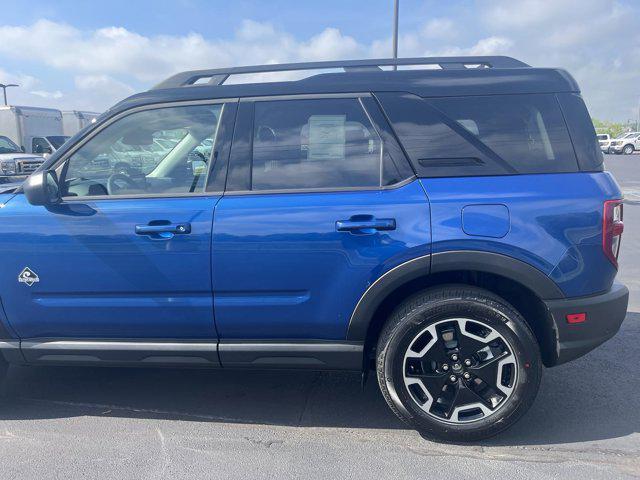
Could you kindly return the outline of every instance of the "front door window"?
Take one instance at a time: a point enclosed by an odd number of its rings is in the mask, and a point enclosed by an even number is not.
[[[83,146],[69,159],[62,184],[64,196],[75,197],[186,194],[203,192],[205,188],[223,105],[184,106],[152,109],[130,114],[104,129]]]

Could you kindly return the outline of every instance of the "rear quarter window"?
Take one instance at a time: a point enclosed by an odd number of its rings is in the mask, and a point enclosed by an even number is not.
[[[602,171],[604,164],[604,158],[596,137],[596,132],[586,106],[581,96],[575,93],[560,93],[557,96],[567,123],[581,171]]]
[[[575,172],[579,168],[560,105],[554,94],[473,96],[424,99],[407,93],[384,93],[377,95],[380,101],[417,172],[421,176],[433,177]]]

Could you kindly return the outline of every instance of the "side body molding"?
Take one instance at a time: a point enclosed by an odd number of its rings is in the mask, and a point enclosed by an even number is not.
[[[390,293],[408,282],[427,275],[446,272],[463,271],[475,271],[496,274],[512,280],[521,284],[529,289],[542,299],[547,300],[564,298],[565,296],[558,286],[544,273],[532,266],[520,260],[504,255],[490,252],[462,250],[456,251],[442,252],[416,258],[391,269],[376,280],[365,292],[358,303],[351,317],[347,334],[347,341],[365,341],[370,323],[376,310]]]

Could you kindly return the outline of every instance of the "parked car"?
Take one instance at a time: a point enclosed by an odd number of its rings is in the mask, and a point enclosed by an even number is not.
[[[609,150],[610,150],[611,138],[609,134],[597,134],[597,136],[598,142],[603,153],[610,153]]]
[[[44,161],[42,157],[24,153],[23,149],[5,136],[0,136],[0,184],[22,180],[35,171]]]
[[[610,151],[613,153],[620,154],[622,153],[627,155],[631,154],[636,150],[640,150],[640,132],[632,132],[625,134],[616,139],[612,139],[610,146]]]
[[[593,126],[576,82],[564,70],[532,67],[506,56],[326,62],[184,72],[168,79],[150,91],[127,98],[59,150],[16,192],[0,195],[0,227],[0,351],[8,363],[35,365],[113,365],[350,370],[366,374],[375,369],[384,399],[399,418],[428,436],[449,441],[470,441],[494,435],[516,422],[531,406],[538,390],[543,368],[575,360],[615,335],[625,317],[629,290],[615,281],[623,224],[622,192],[606,170]],[[236,73],[343,68],[345,73],[323,73],[291,82],[226,85],[225,80]],[[174,148],[151,149],[142,173],[135,163],[139,150],[159,139],[176,140]],[[132,171],[92,168],[105,160],[128,163]],[[442,69],[380,69],[394,65],[439,65]],[[211,157],[192,155],[211,143]]]
[[[63,136],[62,121],[62,115],[59,110],[47,108],[16,106],[0,106],[0,134],[9,138],[27,153],[35,153],[41,155],[55,151],[62,142],[68,137]]]

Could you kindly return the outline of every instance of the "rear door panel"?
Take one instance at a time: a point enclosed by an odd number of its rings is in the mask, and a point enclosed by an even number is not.
[[[403,261],[429,253],[429,209],[423,189],[417,180],[399,188],[381,191],[224,196],[216,210],[213,240],[213,262],[216,321],[220,337],[224,339],[300,339],[345,339],[351,313],[367,287],[383,273]],[[396,230],[360,235],[336,230],[336,223],[357,215],[370,215],[379,219],[396,219]]]

